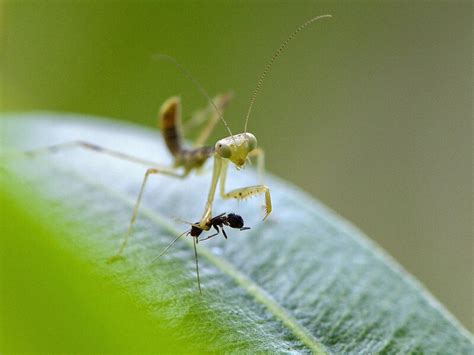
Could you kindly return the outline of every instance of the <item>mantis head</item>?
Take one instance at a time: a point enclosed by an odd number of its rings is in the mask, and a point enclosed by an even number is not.
[[[233,136],[226,122],[221,115],[220,116],[231,136],[220,140],[216,143],[215,148],[216,153],[221,157],[230,160],[238,169],[244,166],[249,153],[257,147],[257,142],[256,137],[252,134],[247,132],[247,126],[251,111],[256,98],[259,91],[262,86],[267,74],[272,66],[274,62],[286,47],[289,42],[301,31],[314,22],[324,18],[328,18],[333,17],[330,15],[322,15],[311,18],[298,27],[280,46],[271,59],[264,70],[258,81],[250,102],[245,121],[244,132]],[[221,113],[216,108],[216,112]]]
[[[223,158],[228,159],[238,168],[240,168],[244,166],[247,159],[249,153],[254,150],[257,146],[257,138],[252,134],[247,132],[235,135],[221,139],[215,144],[215,150],[218,155]]]

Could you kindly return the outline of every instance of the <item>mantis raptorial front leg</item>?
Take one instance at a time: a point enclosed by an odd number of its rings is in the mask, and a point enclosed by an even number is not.
[[[133,210],[130,220],[128,228],[123,240],[118,249],[117,253],[107,261],[112,262],[120,258],[124,250],[127,245],[131,235],[138,213],[140,205],[145,188],[148,181],[148,177],[153,174],[161,174],[177,178],[182,178],[186,177],[188,173],[186,172],[180,174],[176,172],[170,168],[149,168],[145,173],[138,196],[135,204]]]
[[[225,193],[225,186],[227,174],[228,165],[228,161],[223,161],[220,176],[220,194],[223,199],[235,199],[242,200],[254,195],[265,193],[265,215],[263,219],[264,221],[272,211],[271,197],[269,188],[265,184],[257,185],[235,189],[229,192]]]
[[[212,215],[212,202],[213,204],[216,189],[222,169],[223,159],[218,154],[214,154],[214,161],[213,170],[210,188],[208,194],[208,196],[203,215],[199,224],[200,228],[205,228]]]
[[[265,166],[265,154],[263,149],[257,147],[247,155],[250,157],[256,156],[257,158],[257,169],[259,178],[259,182],[262,186],[264,184]]]
[[[220,194],[223,199],[232,199],[232,198],[240,200],[247,198],[254,195],[264,193],[265,195],[265,215],[263,219],[265,220],[272,211],[272,207],[270,191],[268,187],[264,185],[258,185],[240,188],[231,191],[227,193],[225,191],[225,184],[227,175],[228,161],[227,159],[223,159],[219,154],[214,154],[214,164],[211,185],[209,190],[208,197],[203,215],[199,224],[201,227],[206,225],[212,215],[212,204],[214,200],[217,184],[220,179]]]

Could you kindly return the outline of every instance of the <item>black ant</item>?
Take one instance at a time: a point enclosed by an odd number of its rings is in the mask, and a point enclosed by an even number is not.
[[[203,239],[196,239],[196,242],[203,241],[211,238],[217,235],[221,232],[227,240],[227,235],[224,229],[224,225],[233,228],[238,229],[241,231],[250,229],[250,227],[244,227],[244,223],[243,218],[239,215],[232,213],[227,214],[223,213],[219,215],[212,218],[206,223],[205,228],[200,228],[198,223],[192,225],[191,230],[187,233],[194,237],[199,238],[199,237],[203,231],[208,231],[212,227],[218,232]]]
[[[153,262],[160,258],[175,242],[183,236],[188,235],[192,236],[196,263],[196,269],[199,292],[202,296],[202,292],[200,283],[198,259],[196,245],[199,241],[199,238],[203,231],[209,231],[212,227],[218,232],[200,240],[203,241],[209,239],[221,233],[223,234],[225,239],[227,239],[227,235],[224,229],[224,226],[228,226],[232,228],[238,229],[241,231],[250,229],[250,227],[244,227],[244,221],[241,216],[233,213],[223,213],[210,219],[202,229],[199,225],[199,222],[191,225],[191,229],[182,233],[177,237],[156,257],[151,261]]]

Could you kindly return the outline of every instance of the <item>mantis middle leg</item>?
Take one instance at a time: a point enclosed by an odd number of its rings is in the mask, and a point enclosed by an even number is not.
[[[112,262],[120,258],[123,252],[129,241],[138,213],[143,194],[150,175],[157,174],[161,174],[177,178],[183,178],[187,176],[189,172],[178,173],[170,168],[149,168],[145,173],[138,196],[135,204],[133,210],[127,231],[122,242],[121,243],[117,252],[114,256],[110,257],[108,261]]]

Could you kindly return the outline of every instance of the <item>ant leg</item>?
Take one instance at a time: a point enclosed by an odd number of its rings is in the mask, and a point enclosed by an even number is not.
[[[74,148],[80,148],[107,155],[120,159],[147,166],[155,166],[159,165],[154,162],[146,160],[133,156],[120,152],[96,145],[88,142],[82,141],[72,141],[68,142],[52,145],[32,150],[21,152],[15,153],[8,157],[16,158],[14,157],[27,157],[34,158],[41,155],[48,154],[53,154],[62,151]]]
[[[127,231],[123,240],[116,254],[108,259],[109,262],[112,262],[120,258],[124,250],[128,243],[138,212],[143,194],[149,176],[153,174],[162,174],[178,178],[183,178],[189,173],[185,172],[181,174],[169,169],[148,168],[144,176],[142,184],[135,204],[133,210]]]
[[[216,234],[213,234],[205,238],[200,240],[200,242],[210,239],[220,234],[218,233],[214,233]]]
[[[264,184],[265,164],[265,155],[264,150],[260,148],[255,149],[249,153],[248,157],[256,156],[257,158],[257,167],[259,178],[259,182],[260,184]]]
[[[194,127],[198,125],[207,120],[207,124],[204,126],[194,144],[195,147],[203,146],[209,137],[220,118],[219,113],[221,113],[228,104],[234,95],[230,92],[223,94],[219,95],[213,98],[213,101],[219,112],[216,112],[216,108],[211,104],[206,108],[196,113],[185,127],[186,132],[190,127]]]
[[[235,199],[242,200],[247,198],[251,196],[263,193],[265,194],[265,215],[263,219],[264,221],[272,211],[272,206],[270,192],[269,188],[265,185],[258,185],[246,187],[241,188],[233,190],[227,193],[225,191],[225,185],[228,165],[228,161],[224,160],[221,164],[222,166],[222,170],[220,176],[220,194],[223,199]]]
[[[225,231],[223,227],[222,226],[221,230],[225,238],[226,240],[227,238],[227,236]]]
[[[222,229],[219,230],[218,226],[214,225],[214,229],[218,232],[212,236],[214,236],[220,233],[221,232],[222,232],[225,238],[226,239],[227,239],[227,235],[226,234],[223,226],[219,227]]]

